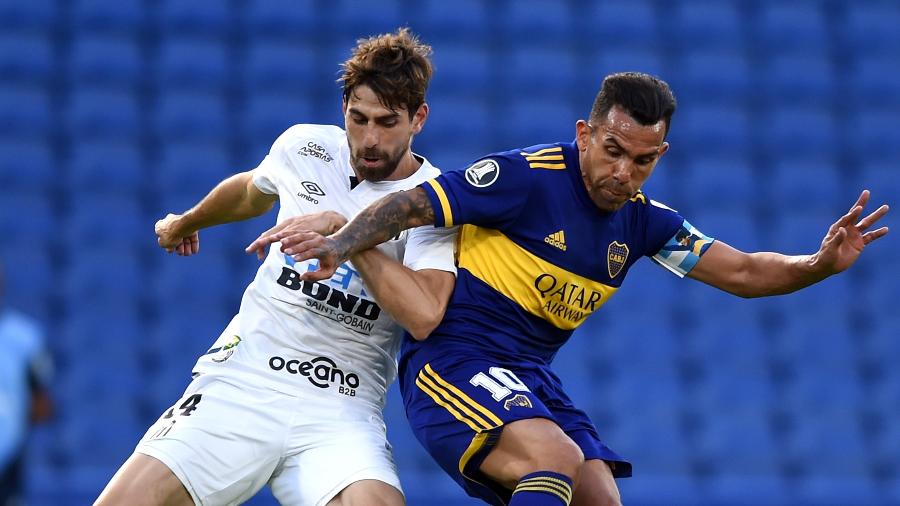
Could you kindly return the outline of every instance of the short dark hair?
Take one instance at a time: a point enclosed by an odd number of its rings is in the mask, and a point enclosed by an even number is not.
[[[668,133],[672,117],[677,107],[676,100],[668,84],[664,81],[648,74],[636,72],[624,72],[609,75],[605,78],[593,104],[590,116],[591,120],[601,120],[615,106],[620,106],[633,118],[643,125],[653,125],[663,119],[665,126],[665,133]]]
[[[355,87],[365,85],[370,87],[384,106],[392,110],[406,106],[410,119],[424,102],[426,92],[433,70],[429,57],[432,51],[431,47],[422,42],[404,26],[393,33],[380,35],[358,40],[350,58],[341,65],[342,73],[337,81],[343,85],[343,99],[348,101]]]

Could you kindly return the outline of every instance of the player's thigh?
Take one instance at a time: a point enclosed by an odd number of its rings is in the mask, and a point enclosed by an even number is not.
[[[574,492],[572,506],[621,506],[620,494],[608,463],[602,460],[593,459],[585,461],[581,469],[580,478]]]
[[[336,420],[327,416],[315,416],[307,423],[298,424],[290,440],[288,453],[276,470],[269,483],[276,498],[282,506],[301,506],[325,504],[343,495],[346,500],[343,504],[367,504],[364,500],[368,491],[377,493],[387,501],[398,496],[401,502],[385,502],[384,504],[403,504],[400,482],[381,417],[374,414],[356,415],[346,410],[341,413],[345,419]]]
[[[544,418],[529,418],[511,422],[504,426],[498,443],[481,464],[480,471],[507,488],[513,488],[524,475],[539,471],[553,471],[577,480],[583,457],[581,450],[575,442],[571,440],[555,422]]]
[[[394,487],[378,480],[361,480],[351,484],[341,491],[337,496],[327,503],[327,506],[404,506],[405,502],[403,495]]]
[[[187,506],[195,504],[190,495],[177,476],[162,462],[152,457],[138,453],[133,453],[116,473],[95,502],[95,506],[113,506],[117,505],[128,506]]]
[[[246,501],[266,484],[281,458],[291,413],[286,407],[289,399],[277,392],[248,385],[239,385],[217,379],[200,377],[190,385],[183,396],[152,425],[137,446],[135,451],[158,460],[165,464],[181,482],[196,504],[228,504]]]

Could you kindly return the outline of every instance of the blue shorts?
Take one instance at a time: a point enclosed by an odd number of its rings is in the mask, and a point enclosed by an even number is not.
[[[512,492],[479,472],[480,465],[499,440],[504,425],[517,420],[533,418],[546,418],[555,422],[581,449],[586,459],[600,459],[609,463],[615,477],[631,477],[631,464],[610,449],[601,441],[593,424],[585,413],[575,407],[562,389],[559,378],[546,366],[534,363],[506,362],[489,357],[454,354],[426,357],[416,356],[400,362],[400,386],[408,419],[416,437],[441,467],[472,496],[498,506],[507,505]],[[432,359],[423,364],[425,358]]]

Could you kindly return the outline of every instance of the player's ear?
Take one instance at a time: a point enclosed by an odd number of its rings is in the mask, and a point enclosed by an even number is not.
[[[663,142],[659,149],[658,153],[658,157],[662,157],[668,150],[670,146],[668,142]]]
[[[419,134],[423,128],[426,121],[429,113],[429,109],[428,104],[423,102],[416,111],[412,119],[413,134]]]
[[[579,151],[585,151],[589,145],[592,129],[588,122],[582,119],[576,122],[576,141]]]

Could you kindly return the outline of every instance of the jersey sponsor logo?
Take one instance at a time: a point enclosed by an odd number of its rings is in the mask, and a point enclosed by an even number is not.
[[[309,181],[302,181],[301,184],[304,190],[303,192],[298,192],[297,195],[302,198],[314,204],[319,204],[319,200],[314,197],[317,196],[326,196],[325,192],[319,187],[317,183]]]
[[[534,408],[529,398],[522,394],[516,394],[515,396],[509,399],[504,402],[504,409],[509,411],[511,407],[517,407]]]
[[[317,158],[327,163],[333,161],[333,157],[328,153],[324,147],[312,141],[310,141],[297,152],[300,155],[307,157],[312,157]]]
[[[598,304],[603,296],[601,292],[578,285],[574,281],[570,282],[558,279],[554,274],[544,273],[535,278],[534,285],[543,300],[543,310],[545,314],[563,318],[574,323],[579,323],[599,307]]]
[[[616,277],[622,270],[629,254],[629,250],[628,245],[614,241],[608,245],[608,271],[611,278]]]
[[[521,152],[521,154],[529,163],[529,167],[533,169],[539,169],[562,170],[566,168],[561,145],[560,147],[545,148],[534,152]]]
[[[565,234],[563,230],[550,234],[544,238],[544,242],[553,246],[563,251],[567,250],[565,239]]]
[[[288,267],[283,267],[281,275],[276,281],[279,285],[294,291],[299,291],[307,296],[304,305],[300,306],[312,311],[317,314],[339,323],[346,328],[367,336],[371,334],[375,327],[375,321],[379,318],[381,311],[380,307],[373,301],[360,296],[347,293],[335,286],[331,286],[323,282],[302,281],[298,272]],[[289,304],[296,305],[292,302],[276,299]]]
[[[466,180],[472,185],[479,188],[483,188],[491,185],[498,179],[500,170],[499,166],[496,161],[489,159],[477,162],[468,168],[465,173]]]
[[[325,357],[316,357],[308,361],[301,361],[297,359],[288,359],[278,356],[274,356],[269,359],[268,364],[271,369],[277,371],[284,371],[290,374],[306,377],[310,383],[318,388],[326,389],[335,384],[353,389],[359,388],[360,378],[354,373],[347,373],[338,367],[332,359]]]
[[[241,343],[241,338],[237,335],[233,335],[231,340],[223,346],[213,348],[207,351],[207,353],[214,362],[224,362],[232,356],[236,347]]]

